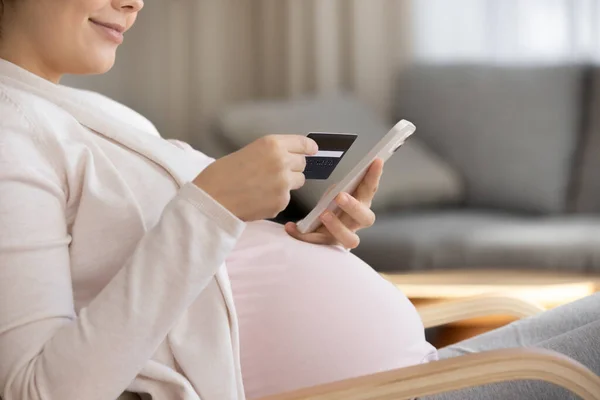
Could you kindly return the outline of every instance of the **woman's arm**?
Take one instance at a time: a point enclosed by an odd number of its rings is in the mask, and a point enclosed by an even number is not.
[[[341,202],[343,195],[338,196],[336,200],[340,209],[340,213],[331,215],[331,219],[322,221],[323,225],[314,232],[306,234],[299,233],[295,223],[288,222],[285,226],[286,232],[296,239],[309,243],[335,245],[345,249],[353,249],[359,246],[360,240],[358,231],[372,226],[375,221],[375,214],[371,209],[372,200],[376,194],[383,171],[383,160],[377,160],[372,165],[355,192],[348,196],[346,203]],[[215,160],[192,148],[189,144],[175,140],[171,140],[172,143],[186,151],[189,156],[205,167]]]
[[[131,257],[114,278],[90,304],[77,315],[74,310],[69,255],[69,237],[66,220],[66,194],[60,171],[48,157],[44,142],[30,133],[4,130],[0,136],[0,395],[5,400],[103,400],[116,398],[130,383],[155,351],[173,325],[210,281],[236,242],[245,225],[193,185],[185,186],[165,209],[159,223],[142,238]]]

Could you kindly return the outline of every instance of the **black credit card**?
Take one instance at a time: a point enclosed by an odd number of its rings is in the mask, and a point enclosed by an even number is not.
[[[306,179],[323,180],[328,179],[331,174],[335,169],[341,160],[357,138],[357,134],[337,133],[318,133],[314,132],[308,134],[307,137],[311,138],[318,144],[319,150],[315,156],[306,156],[306,167],[304,171]]]

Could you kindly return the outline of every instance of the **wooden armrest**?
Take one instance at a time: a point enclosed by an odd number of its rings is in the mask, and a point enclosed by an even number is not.
[[[464,299],[452,300],[431,305],[421,306],[417,308],[424,325],[426,329],[455,322],[486,316],[499,315],[521,318],[532,316],[546,310],[539,305],[519,298],[500,295],[483,295]]]
[[[518,380],[541,380],[558,385],[576,394],[585,400],[600,400],[600,378],[581,364],[559,353],[540,349],[526,349],[507,349],[474,354],[439,361],[318,386],[285,394],[268,397],[262,400],[298,400],[302,399],[321,400],[399,400],[415,398],[487,384]]]

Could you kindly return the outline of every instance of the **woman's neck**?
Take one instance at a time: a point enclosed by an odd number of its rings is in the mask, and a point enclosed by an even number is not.
[[[53,83],[58,84],[63,74],[57,72],[47,63],[43,59],[36,50],[28,42],[23,36],[16,35],[8,36],[10,32],[3,32],[2,39],[0,42],[0,58],[10,62],[20,67]]]

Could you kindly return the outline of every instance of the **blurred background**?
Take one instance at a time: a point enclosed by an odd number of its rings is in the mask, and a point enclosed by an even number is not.
[[[220,157],[267,133],[354,132],[360,136],[328,182],[312,181],[294,194],[292,204],[277,220],[299,219],[314,205],[326,187],[339,178],[402,117],[415,123],[418,131],[386,166],[380,191],[373,206],[379,217],[374,227],[361,234],[361,246],[354,252],[380,272],[397,275],[421,273],[419,280],[395,279],[416,297],[427,298],[422,289],[451,297],[469,293],[464,284],[506,284],[502,290],[515,290],[514,285],[528,284],[525,294],[532,295],[541,287],[559,288],[535,299],[551,305],[572,300],[596,289],[588,283],[600,273],[600,68],[600,2],[594,0],[235,0],[148,0],[135,28],[128,34],[114,70],[102,77],[70,77],[66,83],[100,91],[132,107],[152,120],[165,137],[183,139],[212,157]],[[443,291],[454,284],[454,292]]]

